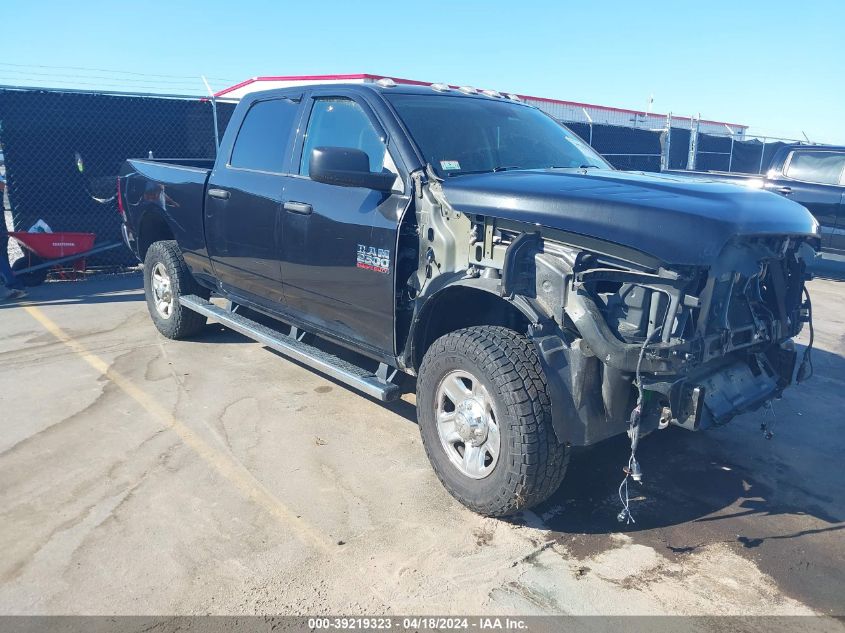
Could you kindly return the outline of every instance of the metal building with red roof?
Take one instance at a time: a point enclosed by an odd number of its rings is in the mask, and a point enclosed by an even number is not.
[[[666,126],[668,114],[634,110],[630,109],[520,94],[519,99],[543,110],[555,118],[564,121],[612,125],[647,129],[660,129]],[[331,83],[372,83],[382,79],[391,79],[398,84],[421,85],[432,85],[431,82],[373,74],[362,73],[356,74],[269,76],[261,76],[248,79],[216,93],[217,98],[227,100],[238,100],[246,94],[255,91],[286,87]],[[734,123],[699,119],[699,132],[715,134],[731,134],[739,138],[743,138],[748,126]],[[689,117],[672,115],[672,127],[689,129],[694,121]]]

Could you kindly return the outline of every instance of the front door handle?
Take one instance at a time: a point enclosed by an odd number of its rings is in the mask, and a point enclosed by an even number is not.
[[[781,194],[787,196],[785,195],[790,195],[792,192],[792,188],[787,186],[781,186],[783,187],[779,187],[776,191]]]
[[[285,202],[283,206],[285,210],[295,213],[304,215],[308,215],[312,213],[313,209],[311,204],[291,201],[287,201],[289,202]]]
[[[226,200],[230,198],[230,192],[224,189],[214,188],[210,188],[207,192],[209,196],[217,199]]]

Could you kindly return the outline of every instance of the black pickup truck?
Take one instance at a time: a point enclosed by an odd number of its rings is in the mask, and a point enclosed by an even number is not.
[[[806,207],[819,222],[822,236],[821,248],[819,254],[821,261],[815,263],[816,268],[824,268],[824,263],[845,264],[845,146],[811,145],[802,143],[786,145],[775,152],[766,170],[760,175],[730,172],[673,171],[666,173],[732,183],[767,190],[784,196]]]
[[[424,447],[441,482],[457,499],[477,512],[500,517],[544,500],[560,485],[571,450],[627,432],[633,442],[629,473],[639,475],[634,453],[639,436],[672,423],[693,430],[723,423],[778,396],[794,379],[800,358],[791,340],[812,317],[804,264],[819,244],[818,224],[804,207],[771,193],[724,184],[616,171],[576,136],[544,113],[512,97],[468,88],[396,86],[385,80],[379,84],[314,86],[249,94],[237,106],[214,161],[127,160],[117,186],[126,243],[143,263],[148,310],[161,333],[173,339],[197,335],[210,317],[377,399],[399,398],[402,374],[415,377],[418,418]],[[211,294],[227,299],[226,308],[210,301]],[[797,376],[808,373],[805,352]]]

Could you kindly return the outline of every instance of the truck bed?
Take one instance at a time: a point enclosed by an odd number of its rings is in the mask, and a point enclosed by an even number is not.
[[[139,235],[141,226],[147,216],[153,217],[162,212],[172,230],[177,233],[175,237],[190,259],[192,254],[204,258],[205,254],[203,212],[206,183],[214,165],[214,159],[133,159],[126,161],[120,176],[120,188],[123,199],[130,246],[137,254],[144,251],[144,245],[135,244],[134,235]]]

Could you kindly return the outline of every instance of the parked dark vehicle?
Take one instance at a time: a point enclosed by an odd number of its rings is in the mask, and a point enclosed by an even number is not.
[[[798,357],[792,339],[810,317],[804,262],[819,243],[818,225],[805,209],[778,195],[721,184],[615,171],[575,135],[537,109],[509,97],[465,89],[373,85],[315,86],[251,94],[239,102],[214,162],[129,160],[117,185],[126,242],[144,264],[145,289],[151,317],[165,337],[195,336],[209,317],[383,401],[399,397],[398,371],[415,377],[419,424],[425,449],[444,487],[469,508],[494,517],[509,514],[547,498],[563,480],[571,447],[587,446],[627,431],[632,435],[632,454],[639,436],[671,423],[693,430],[723,423],[780,395],[793,380]],[[306,332],[356,352],[355,364],[304,342]],[[208,301],[212,293],[229,300],[229,310]],[[268,327],[253,311],[278,320],[280,328]],[[798,375],[807,374],[807,354]]]
[[[782,147],[774,155],[763,176],[723,172],[672,171],[667,173],[692,176],[713,180],[725,181],[767,190],[784,196],[806,207],[815,217],[819,223],[822,236],[820,254],[823,259],[845,263],[845,146],[795,144]]]

